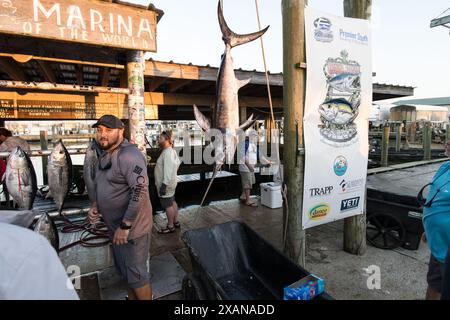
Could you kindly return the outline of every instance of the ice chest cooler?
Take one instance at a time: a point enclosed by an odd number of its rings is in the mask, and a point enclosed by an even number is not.
[[[261,192],[261,204],[268,207],[273,209],[277,208],[281,208],[283,200],[282,201],[281,185],[280,183],[270,182],[266,183],[262,183],[260,184]]]

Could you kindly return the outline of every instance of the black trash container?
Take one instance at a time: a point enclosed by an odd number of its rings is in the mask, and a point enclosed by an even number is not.
[[[193,274],[188,275],[183,283],[183,291],[186,299],[229,300],[283,300],[283,289],[304,277],[311,274],[294,263],[244,223],[233,221],[207,228],[186,231],[182,238],[189,250],[193,267]],[[325,293],[317,297],[317,299],[332,299],[329,295]]]

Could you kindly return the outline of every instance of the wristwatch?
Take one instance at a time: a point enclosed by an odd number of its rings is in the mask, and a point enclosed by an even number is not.
[[[125,230],[129,230],[133,227],[130,225],[128,225],[126,224],[122,221],[120,225],[120,229]]]

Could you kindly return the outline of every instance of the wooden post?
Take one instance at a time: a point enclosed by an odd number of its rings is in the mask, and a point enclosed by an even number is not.
[[[43,155],[42,158],[42,164],[43,180],[43,184],[46,185],[48,184],[48,175],[47,171],[48,161],[48,157],[47,155]],[[48,135],[47,131],[40,131],[40,142],[41,150],[48,150]]]
[[[129,91],[128,100],[128,108],[129,128],[130,142],[136,145],[145,157],[147,156],[146,149],[146,144],[145,137],[146,133],[145,116],[144,93],[144,79],[145,63],[143,51],[130,51],[127,55],[127,65],[128,87]]]
[[[398,124],[396,132],[396,152],[399,152],[401,149],[401,143],[403,127],[403,123],[399,123],[401,124]]]
[[[239,118],[240,124],[244,123],[247,119],[247,108],[245,107],[240,107],[239,110]]]
[[[283,90],[284,120],[284,180],[287,191],[286,201],[283,207],[283,225],[284,247],[285,254],[300,266],[305,266],[306,235],[302,227],[303,188],[304,180],[304,152],[298,152],[304,148],[303,133],[303,121],[306,81],[306,70],[295,66],[305,61],[305,31],[304,10],[307,0],[282,0],[283,33],[283,57],[284,83]]]
[[[422,133],[423,140],[424,158],[422,159],[426,160],[430,160],[431,158],[431,142],[432,138],[431,131],[431,123],[429,122],[425,122],[423,129],[423,135]]]
[[[411,124],[410,131],[410,143],[415,143],[416,141],[417,124],[418,123],[414,122]]]
[[[366,251],[366,199],[364,199],[364,205],[363,214],[362,214],[344,219],[344,250],[349,253],[357,255],[364,255]],[[371,13],[371,0],[344,0],[344,15],[348,17],[364,19],[370,19]]]
[[[383,129],[382,141],[381,158],[381,166],[383,167],[387,167],[388,165],[389,144],[390,136],[390,128],[389,124],[385,124],[384,128]]]
[[[444,149],[446,148],[446,144],[447,144],[449,140],[450,142],[450,124],[448,124],[450,123],[446,124],[446,129],[445,142]]]

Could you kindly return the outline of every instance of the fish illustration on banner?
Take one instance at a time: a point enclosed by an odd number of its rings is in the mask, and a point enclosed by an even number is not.
[[[338,58],[329,58],[326,62],[323,69],[327,85],[327,93],[324,102],[320,105],[319,110],[322,123],[319,125],[321,136],[332,143],[349,142],[357,136],[357,128],[354,122],[359,113],[359,107],[361,103],[361,68],[358,62],[349,60],[348,53],[344,50]]]

